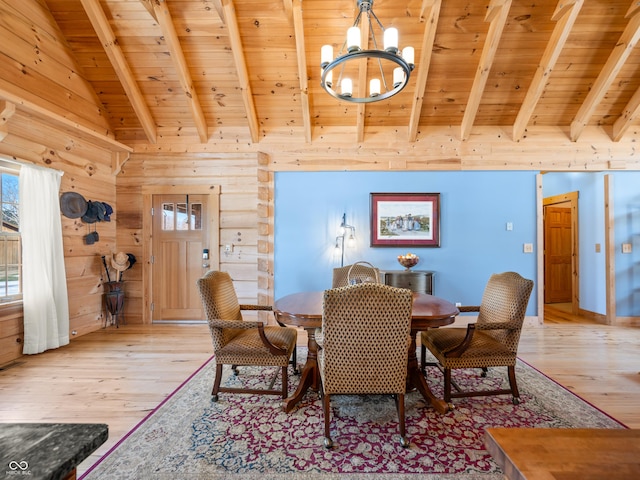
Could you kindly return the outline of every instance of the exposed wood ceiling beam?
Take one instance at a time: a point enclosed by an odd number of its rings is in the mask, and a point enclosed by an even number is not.
[[[246,61],[243,52],[243,48],[234,4],[232,0],[222,0],[223,10],[229,34],[230,42],[238,77],[251,137],[253,143],[258,143],[259,139],[259,126],[257,118],[257,114],[250,84]]]
[[[178,75],[179,81],[187,100],[201,143],[207,143],[209,137],[208,132],[208,128],[201,104],[198,98],[184,53],[181,46],[177,32],[168,8],[166,0],[154,0],[153,5],[156,18],[163,33],[165,41],[169,50]]]
[[[423,0],[421,18],[426,18],[421,49],[421,53],[418,65],[415,92],[411,113],[409,119],[408,137],[410,142],[416,141],[426,86],[432,55],[434,42],[440,11],[442,0]]]
[[[511,0],[491,0],[485,19],[490,23],[478,68],[477,69],[470,95],[465,110],[461,127],[461,136],[462,140],[467,140],[470,134],[488,78],[508,15],[511,4]]]
[[[614,123],[613,130],[613,141],[620,141],[623,136],[629,128],[640,116],[640,87],[635,93],[624,109],[620,118]],[[634,2],[625,16],[628,17],[635,15],[640,9],[640,2]]]
[[[156,143],[157,137],[157,128],[153,117],[147,105],[126,59],[119,45],[116,37],[102,8],[98,0],[81,0],[84,9],[93,27],[96,32],[121,84],[125,91],[135,113],[150,143]]]
[[[617,142],[620,141],[623,136],[626,132],[635,122],[640,116],[640,87],[635,93],[624,109],[620,118],[614,122],[612,139]]]
[[[302,10],[302,0],[294,0],[293,6],[290,0],[284,0],[286,14],[291,13],[293,20],[294,31],[296,43],[296,51],[300,89],[300,94],[305,141],[310,144],[312,140],[311,129],[311,101],[308,86],[308,76],[306,58],[306,50]],[[287,5],[292,8],[287,8]]]
[[[600,73],[580,108],[575,118],[571,124],[570,139],[575,142],[579,137],[599,104],[604,97],[609,87],[613,82],[631,53],[634,47],[640,38],[640,8],[638,0],[634,0],[626,16],[630,20]]]
[[[552,71],[563,49],[583,4],[583,0],[560,0],[552,19],[557,22],[542,57],[513,126],[513,140],[517,141],[521,139],[538,102],[546,86]]]

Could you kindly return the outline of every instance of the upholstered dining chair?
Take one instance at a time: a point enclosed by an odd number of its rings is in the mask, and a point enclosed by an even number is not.
[[[406,436],[404,395],[406,388],[408,351],[410,340],[410,329],[412,305],[412,293],[408,290],[375,283],[361,283],[353,285],[325,290],[323,302],[322,335],[319,339],[318,363],[321,380],[321,392],[323,400],[325,447],[330,448],[334,445],[330,435],[330,396],[341,394],[362,395],[373,395],[390,394],[394,396],[399,420],[400,445],[407,447],[409,442]]]
[[[333,271],[332,288],[340,287],[349,285],[351,279],[354,283],[369,282],[380,283],[380,272],[378,268],[367,262],[360,261],[353,264],[341,267],[334,268]]]
[[[533,281],[522,277],[517,272],[505,272],[492,275],[486,285],[480,306],[459,307],[460,312],[479,312],[477,321],[464,328],[439,328],[421,332],[421,364],[424,373],[426,362],[426,348],[434,355],[444,376],[444,400],[449,404],[453,398],[487,395],[511,394],[513,403],[519,404],[519,396],[515,372],[517,350],[528,301],[533,287]],[[488,367],[503,367],[507,367],[510,388],[479,391],[463,391],[452,379],[452,370],[466,368],[482,368],[482,376],[486,376]]]
[[[196,281],[205,311],[211,334],[216,364],[216,374],[212,394],[213,401],[217,401],[219,392],[271,394],[281,395],[284,400],[288,395],[288,379],[287,368],[296,344],[297,332],[294,328],[278,326],[266,326],[260,321],[244,321],[241,312],[248,310],[271,310],[271,306],[247,305],[238,303],[237,295],[231,277],[227,272],[210,271]],[[276,366],[281,368],[282,384],[281,390],[273,390],[274,378],[268,388],[263,389],[226,387],[221,386],[223,365],[231,365],[234,374],[238,375],[237,366]]]

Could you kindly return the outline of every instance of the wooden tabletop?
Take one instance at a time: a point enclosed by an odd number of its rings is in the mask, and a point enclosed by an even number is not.
[[[485,435],[485,442],[487,449],[501,467],[509,480],[640,480],[640,430],[622,429],[586,429],[502,428],[488,428]]]
[[[312,291],[295,293],[278,299],[274,304],[274,312],[283,319],[283,323],[308,328],[316,328],[321,326],[324,291]],[[448,301],[432,295],[413,292],[412,329],[423,330],[430,328],[451,324],[459,313],[457,307]]]
[[[322,326],[322,320],[324,291],[312,291],[291,294],[277,300],[274,304],[273,310],[278,323],[304,328],[308,334],[308,350],[307,359],[302,371],[301,378],[295,393],[283,401],[286,413],[291,411],[301,400],[308,389],[318,390],[320,383],[317,361],[317,354],[318,346],[315,340],[314,330]],[[409,348],[407,362],[407,391],[417,389],[423,396],[439,413],[445,413],[449,408],[447,403],[436,397],[431,391],[419,367],[416,355],[416,336],[419,331],[451,324],[459,313],[459,309],[449,302],[431,295],[413,292],[413,300],[411,330],[411,344]]]

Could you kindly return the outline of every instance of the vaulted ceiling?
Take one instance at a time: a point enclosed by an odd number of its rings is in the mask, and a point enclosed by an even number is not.
[[[383,129],[402,128],[411,143],[423,127],[452,126],[465,141],[478,126],[505,126],[515,141],[525,137],[530,126],[561,127],[572,141],[578,140],[586,126],[601,125],[614,142],[640,127],[640,48],[634,48],[640,37],[640,2],[633,0],[375,0],[373,9],[384,25],[398,27],[401,44],[415,47],[416,67],[405,90],[390,99],[366,105],[349,103],[332,98],[320,86],[320,48],[328,42],[338,51],[358,11],[355,0],[40,0],[48,9],[67,42],[79,75],[87,80],[116,139],[124,144],[169,142],[206,143],[222,137],[259,142],[273,135],[288,135],[311,144],[325,129],[347,127],[356,131],[356,142]]]

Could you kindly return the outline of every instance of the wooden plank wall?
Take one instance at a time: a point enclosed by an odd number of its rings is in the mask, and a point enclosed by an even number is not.
[[[82,75],[82,71],[75,60],[67,41],[61,33],[44,1],[26,2],[22,0],[5,0],[0,25],[0,68],[2,72],[0,79],[0,90],[9,94],[15,94],[29,103],[35,103],[51,112],[100,132],[107,132],[109,128],[106,114],[100,103],[94,90]]]
[[[7,133],[0,143],[0,155],[7,158],[59,170],[64,173],[61,179],[61,192],[72,191],[82,194],[86,199],[107,202],[113,207],[117,214],[115,179],[111,167],[111,151],[88,144],[80,139],[20,111],[16,111],[5,125]],[[89,226],[78,219],[71,219],[61,216],[70,316],[70,334],[71,338],[102,328],[105,323],[105,314],[102,297],[104,276],[101,260],[101,255],[110,255],[115,249],[115,221],[95,224],[101,240],[92,245],[85,245],[83,237],[89,232]],[[21,354],[21,347],[17,346],[23,335],[21,307],[18,312],[12,305],[0,306],[0,344],[6,355],[0,356],[0,365]]]
[[[69,301],[71,338],[102,328],[106,314],[103,305],[104,272],[101,255],[111,255],[115,250],[115,229],[117,214],[115,179],[112,159],[127,148],[114,140],[104,111],[95,92],[89,85],[45,3],[40,1],[4,0],[0,25],[0,67],[2,71],[0,82],[0,155],[10,158],[62,171],[61,192],[76,191],[87,199],[108,202],[115,210],[114,221],[97,224],[100,241],[92,245],[85,245],[83,239],[90,228],[78,219],[62,218],[63,239]],[[2,351],[8,355],[0,357],[1,364],[22,352],[16,345],[23,334],[21,309],[8,305],[0,307],[0,332]]]
[[[142,211],[142,186],[179,185],[220,185],[219,239],[220,269],[231,273],[241,303],[257,303],[258,253],[258,166],[256,153],[218,154],[133,154],[118,176],[116,189],[119,212],[117,220],[117,242],[118,250],[134,254],[141,264],[150,262],[148,258],[142,258],[143,216],[151,213]],[[125,272],[126,290],[125,319],[129,323],[143,323],[142,273],[143,269],[135,267]],[[232,245],[232,252],[225,252],[224,245]]]

